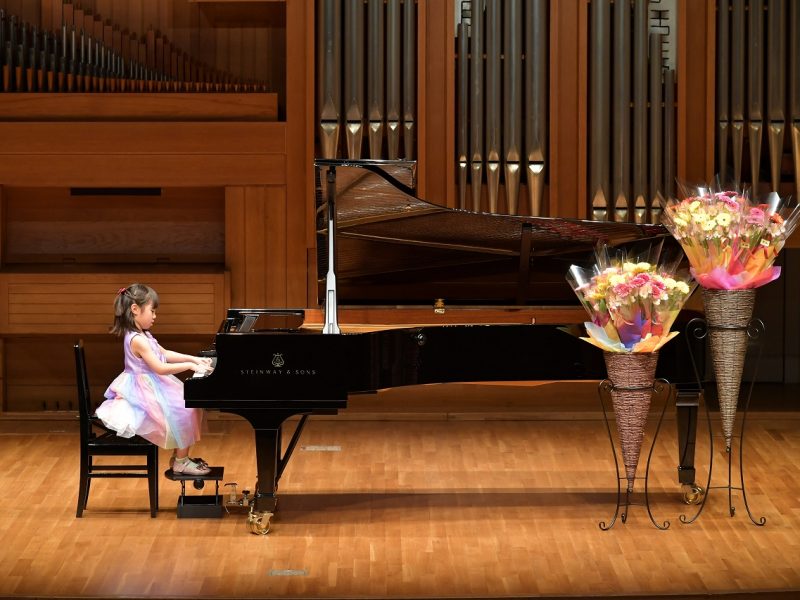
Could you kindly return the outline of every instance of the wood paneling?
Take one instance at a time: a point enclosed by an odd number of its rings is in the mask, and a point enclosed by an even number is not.
[[[315,207],[313,198],[314,116],[314,46],[315,42],[314,29],[314,0],[295,0],[287,3],[287,32],[286,42],[287,64],[292,66],[292,76],[287,78],[286,135],[287,139],[286,208],[286,303],[290,306],[314,305],[315,290],[308,286],[308,271],[316,272],[316,263],[308,260],[309,250],[316,247],[314,232],[315,224]]]
[[[30,123],[0,122],[0,136],[4,141],[0,154],[0,184],[20,186],[133,186],[221,186],[233,184],[284,184],[286,175],[286,123],[173,122],[149,122]]]
[[[0,122],[0,137],[3,141],[0,156],[17,154],[32,155],[51,154],[87,155],[104,154],[145,154],[216,155],[285,154],[287,150],[286,123],[232,123],[210,122],[206,123],[166,122],[162,123],[146,122],[25,123],[9,122]],[[6,181],[6,171],[0,169],[0,182]]]
[[[198,262],[224,264],[224,188],[167,188],[158,196],[71,196],[68,188],[6,188],[6,208],[5,231],[7,240],[5,258],[6,265],[22,263],[62,263],[66,262],[103,263],[159,262],[164,263]]]
[[[588,76],[587,61],[587,0],[561,0],[550,3],[550,95],[549,99],[550,115],[549,198],[549,215],[584,219],[587,215],[586,174],[586,93]]]
[[[231,273],[231,302],[238,307],[285,307],[287,303],[287,241],[286,216],[287,208],[285,187],[230,187],[226,189],[226,267]]]
[[[35,157],[16,155],[2,156],[0,163],[0,180],[10,185],[29,186],[38,182],[45,186],[132,187],[144,185],[162,187],[199,186],[220,186],[245,183],[270,185],[283,184],[285,175],[285,155],[273,155],[269,157],[254,155],[198,155],[190,157],[170,155],[109,155],[104,153],[79,156],[58,154],[42,154]]]
[[[715,119],[715,97],[716,13],[714,0],[679,0],[678,7],[677,49],[678,155],[678,178],[685,181],[711,181],[714,173]]]
[[[5,259],[6,235],[7,222],[6,217],[6,208],[5,189],[3,185],[0,185],[0,270],[3,267]]]
[[[83,122],[104,121],[274,121],[278,119],[278,96],[274,93],[225,94],[221,93],[123,93],[108,94],[86,93],[62,94],[58,93],[26,93],[18,94],[0,95],[0,119],[18,121],[79,121]]]
[[[6,395],[6,383],[5,368],[6,358],[5,354],[6,342],[3,338],[0,338],[0,412],[8,411]]]
[[[158,330],[166,333],[213,334],[222,320],[229,302],[225,294],[225,278],[223,273],[184,272],[148,273],[0,273],[0,335],[60,334],[83,335],[106,333],[113,319],[113,308],[114,295],[119,288],[138,281],[146,283],[158,291],[161,301],[158,312]]]
[[[455,109],[454,22],[453,2],[429,2],[419,3],[418,12],[418,120],[418,195],[428,201],[451,208],[456,206],[455,181]]]

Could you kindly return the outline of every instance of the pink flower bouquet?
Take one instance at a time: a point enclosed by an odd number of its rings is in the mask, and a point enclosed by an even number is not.
[[[589,270],[573,264],[566,278],[592,319],[585,324],[589,338],[581,338],[605,351],[616,352],[655,352],[678,333],[669,330],[695,285],[687,271],[677,272],[681,257],[657,265],[661,249],[660,244],[643,255],[630,257],[623,253],[614,258],[610,257],[606,246],[596,251],[596,262]]]
[[[800,208],[796,205],[791,208],[776,194],[770,194],[764,203],[755,203],[745,194],[731,191],[713,192],[701,188],[682,200],[672,200],[666,203],[662,215],[663,223],[681,245],[690,262],[692,275],[702,287],[710,289],[745,289],[759,287],[778,278],[781,268],[773,264],[780,251],[800,220]]]

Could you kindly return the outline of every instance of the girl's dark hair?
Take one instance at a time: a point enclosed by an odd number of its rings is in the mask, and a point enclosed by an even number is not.
[[[159,303],[158,295],[155,290],[144,284],[135,283],[125,288],[121,288],[118,292],[114,302],[114,321],[110,329],[110,333],[120,336],[129,331],[139,331],[130,307],[134,304],[143,307],[150,302],[154,309],[158,307]]]

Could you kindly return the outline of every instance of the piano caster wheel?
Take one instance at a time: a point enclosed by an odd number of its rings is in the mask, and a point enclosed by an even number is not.
[[[251,512],[248,517],[248,522],[251,532],[256,535],[265,535],[269,533],[270,529],[271,519],[274,513],[268,512],[263,512],[257,513]]]
[[[703,487],[697,484],[687,485],[682,486],[683,497],[685,504],[694,505],[700,504],[705,493],[705,491]]]
[[[198,490],[200,490],[204,488],[205,482],[202,480],[194,480],[193,483],[193,487]]]

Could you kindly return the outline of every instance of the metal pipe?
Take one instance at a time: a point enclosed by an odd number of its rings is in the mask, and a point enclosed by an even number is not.
[[[526,112],[524,117],[526,126],[525,137],[527,172],[527,183],[530,214],[536,216],[542,215],[545,178],[545,169],[547,153],[547,98],[548,88],[547,77],[548,55],[548,17],[547,12],[548,0],[531,0],[526,4],[525,25],[525,99]]]
[[[485,115],[486,125],[486,150],[487,188],[490,213],[498,213],[498,200],[501,166],[500,162],[501,152],[501,120],[500,116],[501,106],[501,50],[502,32],[501,5],[500,0],[486,0],[486,111]]]
[[[457,118],[457,137],[456,146],[458,177],[458,192],[459,196],[458,207],[462,209],[467,209],[467,178],[469,166],[468,160],[469,144],[468,134],[469,116],[469,42],[468,25],[462,20],[458,25],[457,32],[458,61],[457,68],[457,101],[458,105]]]
[[[634,58],[633,75],[633,114],[632,127],[633,131],[632,174],[632,199],[634,210],[634,218],[637,223],[644,223],[647,219],[647,179],[649,146],[647,142],[648,133],[647,112],[647,101],[648,65],[647,61],[648,47],[648,28],[649,0],[636,0],[634,5],[633,54]]]
[[[402,93],[403,129],[403,142],[405,159],[412,160],[415,156],[415,132],[416,110],[416,62],[417,58],[416,51],[416,34],[417,30],[416,17],[416,3],[412,0],[405,0],[403,11],[403,89]]]
[[[344,95],[345,101],[346,139],[349,159],[361,159],[361,154],[364,124],[364,5],[363,0],[345,0],[344,8],[345,16],[344,28],[345,32],[345,55],[344,66],[345,88]]]
[[[615,221],[623,222],[628,220],[628,208],[630,180],[630,135],[631,125],[630,121],[631,81],[630,53],[631,49],[630,22],[630,2],[617,0],[614,5],[613,76],[612,110],[613,114],[612,159],[614,211],[613,216]]]
[[[796,189],[795,197],[800,197],[800,4],[793,1],[790,5],[789,37],[791,46],[790,53],[790,106],[792,123],[791,128],[792,143]]]
[[[662,197],[663,169],[662,150],[663,146],[662,121],[662,70],[661,66],[662,48],[662,34],[651,34],[650,39],[650,143],[652,151],[650,155],[650,205],[651,219],[655,221],[660,204],[658,200]]]
[[[749,28],[747,44],[748,50],[748,85],[749,147],[752,190],[757,191],[759,183],[759,175],[761,159],[763,120],[764,55],[764,0],[750,0],[748,22]]]
[[[385,47],[384,38],[384,5],[383,0],[368,0],[368,38],[367,42],[368,50],[367,104],[368,108],[370,159],[382,159],[382,146],[385,115],[385,100],[384,87],[385,83],[384,62],[384,51]]]
[[[324,158],[336,158],[337,154],[341,114],[340,107],[341,95],[340,83],[341,79],[341,23],[340,2],[336,0],[318,0],[318,14],[320,19],[318,30],[318,63],[320,67],[320,76],[318,84],[318,103],[321,150]]]
[[[786,25],[785,3],[781,0],[768,0],[768,58],[770,66],[770,76],[767,83],[767,98],[769,125],[768,135],[771,169],[771,179],[772,191],[778,192],[785,122],[784,106],[785,98],[785,76],[786,62],[785,43]]]
[[[608,220],[609,178],[610,168],[608,158],[608,148],[610,133],[610,110],[609,106],[610,94],[610,4],[609,0],[593,0],[590,9],[590,48],[589,141],[590,198],[592,209],[592,218],[596,220]]]
[[[470,86],[471,90],[470,103],[471,119],[471,170],[472,210],[478,213],[481,208],[484,137],[483,133],[484,89],[484,76],[483,63],[484,41],[483,8],[484,0],[473,0],[471,25],[472,29],[471,42],[471,77]]]
[[[732,127],[733,179],[735,188],[740,187],[744,134],[744,111],[745,77],[745,0],[733,0],[732,7],[731,32],[731,40],[737,40],[731,46],[731,111]]]
[[[730,39],[729,10],[729,0],[718,0],[717,7],[717,64],[716,64],[718,137],[717,143],[718,159],[718,171],[721,181],[726,181],[727,175],[727,151],[730,115],[729,110],[729,91],[730,87],[729,56]]]
[[[508,214],[518,214],[519,185],[520,181],[522,118],[522,9],[521,0],[506,0],[504,19],[504,87],[503,136],[505,171],[505,188]]]
[[[670,198],[674,196],[674,183],[676,175],[677,152],[676,131],[675,100],[675,71],[671,69],[665,72],[664,77],[664,174],[663,190],[665,198]]]
[[[400,74],[400,27],[401,23],[400,16],[400,0],[387,0],[386,9],[386,99],[387,155],[390,160],[396,160],[399,156],[400,134],[400,85],[401,81]]]

